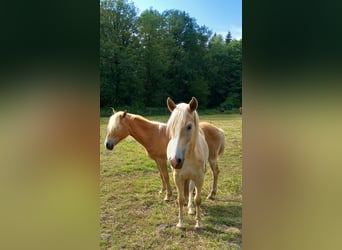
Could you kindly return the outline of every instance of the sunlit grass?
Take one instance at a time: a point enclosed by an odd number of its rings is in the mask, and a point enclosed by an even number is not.
[[[240,115],[200,115],[200,120],[209,122],[225,131],[226,141],[225,151],[218,162],[220,171],[218,185],[217,199],[214,201],[205,199],[210,191],[212,180],[212,173],[208,164],[202,195],[202,217],[203,229],[199,232],[194,231],[195,221],[193,216],[185,215],[185,231],[177,230],[175,226],[178,220],[178,209],[176,203],[177,194],[172,177],[172,173],[169,167],[169,173],[174,199],[170,202],[163,202],[164,195],[157,194],[161,187],[161,182],[155,162],[147,157],[143,147],[130,137],[127,138],[115,147],[114,151],[107,151],[103,145],[108,118],[101,118],[100,131],[100,157],[101,163],[100,198],[101,212],[100,216],[101,232],[101,249],[118,249],[122,248],[135,249],[239,249],[242,241],[241,231],[242,223],[242,144],[241,132],[242,122]],[[154,116],[147,119],[166,122],[169,116]]]

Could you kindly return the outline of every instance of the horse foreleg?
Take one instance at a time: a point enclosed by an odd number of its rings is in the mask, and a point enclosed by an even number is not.
[[[166,186],[163,175],[161,170],[160,163],[159,165],[158,161],[155,161],[159,172],[162,183],[162,187],[160,191],[159,190],[159,194],[161,194],[166,190]]]
[[[195,183],[196,187],[195,201],[196,211],[196,218],[195,216],[196,222],[195,229],[200,229],[202,227],[201,220],[201,214],[200,210],[201,200],[201,192],[203,184],[203,178],[202,178]]]
[[[193,203],[194,195],[195,183],[191,180],[188,186],[189,187],[188,190],[188,195],[189,193],[188,200],[188,214],[190,215],[194,215],[196,213],[195,210]]]
[[[213,159],[215,160],[209,160],[209,163],[212,171],[213,181],[211,191],[207,198],[208,199],[214,200],[217,192],[217,188],[218,178],[219,170],[218,166],[217,159]]]
[[[178,198],[179,216],[179,221],[176,226],[177,228],[184,229],[184,216],[183,212],[184,200],[184,181],[180,180],[180,178],[177,178],[174,174],[174,178],[178,194]]]
[[[170,186],[169,176],[166,163],[166,160],[156,160],[156,161],[160,175],[162,182],[162,188],[159,192],[159,194],[162,194],[166,189],[166,194],[164,200],[164,201],[168,201],[171,200],[172,195],[171,184]]]
[[[162,187],[159,192],[159,196],[160,194],[161,196],[162,192],[163,194],[166,189],[166,187],[164,179],[161,173],[159,173],[160,175],[160,177],[162,181]]]
[[[166,186],[166,194],[164,200],[164,201],[168,201],[171,200],[172,195],[172,191],[170,183],[169,176],[167,168],[166,160],[164,159],[159,161],[160,168],[163,180],[163,184]]]

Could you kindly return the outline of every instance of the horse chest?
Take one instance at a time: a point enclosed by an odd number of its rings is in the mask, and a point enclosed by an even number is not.
[[[202,167],[199,168],[190,163],[184,163],[182,169],[176,169],[175,172],[175,176],[176,176],[185,180],[188,179],[192,179],[192,180],[203,177],[205,172],[205,167],[202,168]]]

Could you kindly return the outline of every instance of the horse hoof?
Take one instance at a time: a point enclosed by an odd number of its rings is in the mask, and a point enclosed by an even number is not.
[[[197,220],[195,227],[196,232],[197,231],[201,231],[202,227],[200,222],[198,221]]]
[[[215,200],[215,196],[210,194],[211,195],[208,195],[207,199],[214,200]]]
[[[194,209],[189,209],[188,214],[189,215],[195,215],[196,213]]]
[[[171,201],[171,199],[172,195],[170,194],[166,194],[165,199],[164,197],[164,201]]]
[[[185,230],[185,228],[183,224],[182,223],[178,223],[176,226],[176,228],[181,230]]]

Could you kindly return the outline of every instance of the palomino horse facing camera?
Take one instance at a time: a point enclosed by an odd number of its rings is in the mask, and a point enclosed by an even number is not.
[[[155,161],[159,171],[162,182],[162,188],[159,193],[162,194],[166,189],[166,195],[164,199],[167,201],[171,199],[172,194],[166,162],[166,150],[169,139],[166,133],[166,124],[163,123],[150,121],[139,115],[131,114],[126,111],[121,111],[115,112],[113,109],[113,114],[110,118],[107,127],[107,135],[104,143],[107,149],[112,150],[121,141],[130,135],[144,147],[148,156]],[[208,160],[213,173],[213,181],[211,191],[207,199],[214,199],[217,191],[217,183],[219,171],[218,164],[218,158],[223,153],[224,149],[225,138],[223,130],[216,127],[206,122],[200,122],[200,126],[204,132],[209,149],[209,156]],[[191,198],[191,193],[189,198]]]
[[[201,199],[201,191],[203,186],[205,170],[205,165],[209,155],[209,149],[202,130],[199,126],[199,118],[196,110],[198,106],[197,99],[193,97],[189,103],[181,103],[177,105],[169,98],[167,100],[167,106],[172,113],[167,123],[167,133],[170,138],[167,148],[167,157],[173,169],[173,175],[178,194],[179,220],[177,227],[180,228],[184,228],[184,215],[183,210],[185,194],[188,194],[189,184],[191,180],[194,183],[196,192],[194,199],[195,199],[196,217],[196,229],[201,228],[201,215],[200,211]]]

